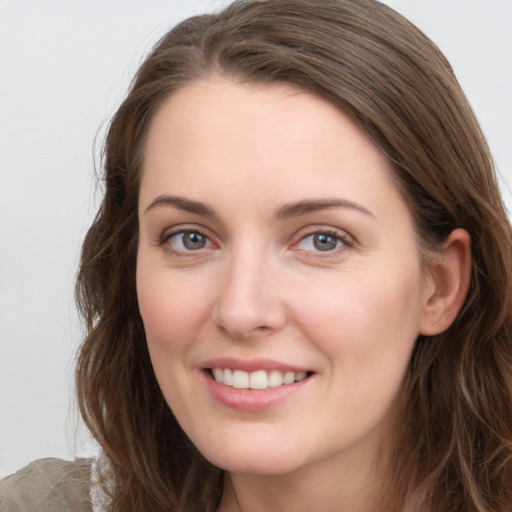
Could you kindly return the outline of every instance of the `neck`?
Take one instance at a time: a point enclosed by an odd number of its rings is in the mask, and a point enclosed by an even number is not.
[[[236,473],[226,473],[223,496],[217,512],[275,512],[309,512],[313,510],[322,510],[322,512],[386,512],[392,509],[384,504],[383,478],[379,477],[381,473],[373,462],[370,467],[359,461],[342,471],[338,468],[321,468],[316,465],[283,475],[255,475]]]

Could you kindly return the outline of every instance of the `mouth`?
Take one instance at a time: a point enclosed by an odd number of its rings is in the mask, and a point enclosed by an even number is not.
[[[250,372],[238,369],[214,367],[206,370],[214,380],[223,385],[237,389],[244,389],[261,390],[285,386],[308,379],[314,372],[304,371],[297,372],[291,371],[283,371],[275,369],[270,371],[262,369]]]

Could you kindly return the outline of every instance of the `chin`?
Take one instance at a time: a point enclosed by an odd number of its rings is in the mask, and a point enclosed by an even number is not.
[[[286,474],[300,467],[305,462],[300,460],[284,450],[276,450],[274,446],[263,449],[258,446],[245,446],[219,446],[213,449],[210,447],[206,450],[200,450],[203,456],[214,465],[230,473],[234,473],[249,474],[267,476]]]

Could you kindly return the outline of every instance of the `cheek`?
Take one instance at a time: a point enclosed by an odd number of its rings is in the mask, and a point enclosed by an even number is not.
[[[150,352],[169,352],[176,353],[185,349],[191,341],[199,326],[203,323],[206,310],[205,301],[200,299],[204,294],[204,290],[199,289],[193,279],[186,280],[173,278],[169,272],[163,272],[148,270],[143,268],[137,271],[137,291],[139,307],[143,321]]]
[[[200,299],[204,291],[197,288],[193,282],[182,282],[167,269],[160,269],[148,266],[137,269],[137,291],[139,307],[145,330],[148,349],[157,380],[169,407],[181,418],[186,417],[191,404],[195,403],[196,398],[187,376],[191,366],[190,357],[195,345],[194,341],[204,322],[206,307],[205,301]]]
[[[412,265],[411,269],[404,268],[391,272],[384,275],[380,272],[360,272],[344,276],[337,285],[335,280],[309,287],[307,297],[302,299],[300,311],[297,311],[297,317],[308,334],[332,361],[335,367],[356,378],[362,374],[362,370],[375,371],[375,378],[390,372],[394,374],[405,369],[418,334],[418,329],[421,312],[421,283],[419,271]]]

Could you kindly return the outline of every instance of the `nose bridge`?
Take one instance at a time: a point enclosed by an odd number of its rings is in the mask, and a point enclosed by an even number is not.
[[[253,242],[249,241],[233,247],[227,259],[214,311],[214,320],[218,327],[237,338],[246,338],[258,333],[270,332],[282,326],[286,320],[285,308],[277,286],[278,268],[266,249]]]

